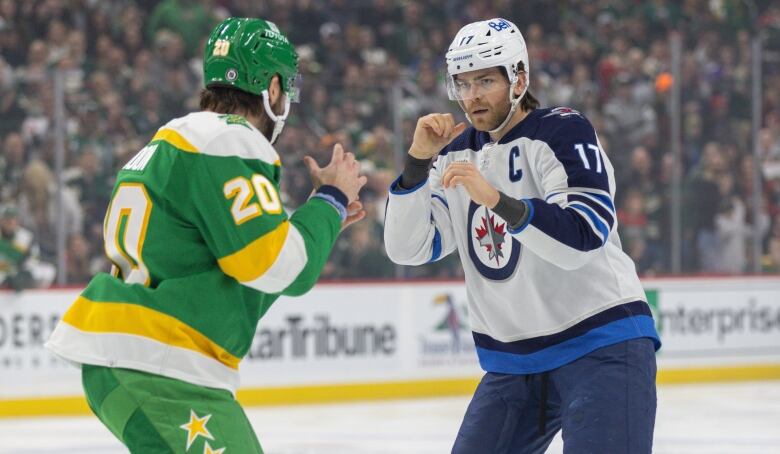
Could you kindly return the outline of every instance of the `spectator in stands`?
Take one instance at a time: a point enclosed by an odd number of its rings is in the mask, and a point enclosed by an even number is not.
[[[747,259],[746,250],[747,241],[751,233],[746,222],[746,205],[736,193],[733,174],[726,172],[721,175],[718,180],[718,192],[720,197],[719,206],[719,211],[715,218],[715,222],[717,238],[717,246],[715,251],[718,255],[718,259],[710,269],[717,272],[738,273],[745,271]]]
[[[187,54],[193,55],[201,50],[196,47],[200,44],[201,37],[208,34],[212,27],[218,23],[213,13],[206,8],[207,3],[197,0],[165,0],[155,7],[148,19],[147,33],[150,38],[155,37],[160,29],[167,29],[176,33],[183,41]]]
[[[25,262],[34,248],[32,234],[20,226],[18,222],[18,213],[14,206],[0,206],[0,287],[7,288],[12,288],[19,291],[33,286],[33,279],[31,273],[25,267]]]
[[[605,125],[613,143],[613,147],[628,149],[641,144],[650,136],[656,134],[656,114],[650,105],[636,94],[633,89],[636,81],[632,80],[628,74],[620,74],[615,80],[615,88],[616,96],[608,100],[604,107]]]
[[[19,131],[24,121],[26,113],[20,105],[18,86],[15,79],[13,68],[3,59],[5,52],[0,55],[0,136],[13,132]]]
[[[58,214],[58,197],[55,179],[51,171],[43,161],[33,160],[25,167],[22,183],[22,192],[19,198],[19,221],[26,228],[30,230],[40,243],[41,255],[43,259],[53,261],[56,256],[56,247],[57,229],[62,228],[66,236],[83,231],[83,213],[76,197],[69,188],[64,188],[61,193],[63,204],[62,218]]]
[[[96,272],[101,270],[92,268],[93,262],[89,244],[83,235],[74,232],[68,239],[66,249],[66,256],[67,282],[85,284],[93,277]]]
[[[18,211],[14,205],[0,205],[0,288],[10,288],[18,291],[37,286],[48,286],[54,279],[55,271],[53,266],[39,261],[38,256],[38,248],[35,242],[33,234],[19,224]]]
[[[27,83],[40,82],[47,78],[47,67],[49,63],[49,50],[45,41],[37,39],[30,43],[26,64],[23,71],[23,77]]]
[[[2,0],[0,3],[0,52],[8,64],[15,67],[24,63],[24,54],[25,48],[22,42],[22,31],[19,26],[23,25],[17,8],[18,2],[15,0]]]
[[[22,174],[27,159],[24,142],[20,134],[16,132],[12,132],[7,135],[2,145],[2,153],[0,153],[0,194],[0,201],[6,200],[14,200],[18,197]]]
[[[626,162],[625,158],[619,159],[620,150],[615,154],[617,163],[615,167],[622,170],[622,174],[617,183],[618,187],[636,189],[641,194],[645,219],[645,239],[649,241],[651,247],[657,247],[656,241],[660,240],[661,222],[661,211],[663,207],[663,194],[659,186],[659,177],[654,169],[652,157],[646,146],[636,146],[628,155],[630,160]],[[617,193],[618,206],[623,195],[630,192],[623,191]],[[620,164],[621,160],[626,164]]]
[[[648,222],[645,210],[645,202],[643,194],[640,189],[628,187],[624,196],[618,206],[617,214],[620,237],[626,241],[633,239],[640,239],[645,240],[647,235],[647,226]]]
[[[153,64],[152,62],[153,85],[166,87],[161,93],[164,109],[174,115],[182,115],[193,109],[188,109],[185,100],[196,92],[199,81],[198,76],[188,64],[187,53],[182,37],[165,29],[157,32],[154,42]]]
[[[723,157],[719,144],[714,142],[710,142],[705,145],[701,165],[688,184],[688,203],[684,215],[688,220],[692,235],[695,239],[695,246],[698,269],[705,271],[715,271],[719,259],[718,242],[715,227],[715,218],[720,208],[720,197],[718,185],[718,178],[725,169]]]
[[[391,276],[393,274],[394,266],[387,257],[382,242],[381,225],[374,220],[368,219],[360,224],[359,228],[349,236],[337,241],[331,260],[334,266],[331,277],[346,279],[367,279]]]
[[[780,215],[776,215],[774,219],[770,237],[769,240],[768,254],[765,263],[766,270],[771,272],[780,273]]]
[[[65,184],[70,189],[80,205],[83,212],[84,233],[91,237],[102,234],[102,227],[105,211],[111,194],[113,183],[101,167],[100,159],[92,148],[86,147],[78,158],[77,165],[66,170],[64,177]]]
[[[763,172],[758,175],[759,182],[758,186],[761,192],[762,205],[756,216],[753,210],[746,212],[746,222],[749,226],[751,233],[757,230],[760,238],[765,239],[768,235],[771,224],[772,218],[776,213],[772,207],[773,200],[772,193],[772,187],[770,182],[766,181]],[[754,172],[754,159],[751,153],[743,153],[738,158],[738,162],[734,165],[737,169],[736,177],[737,185],[736,191],[741,199],[752,206],[754,178],[756,178]],[[747,250],[747,262],[752,263],[755,252],[754,253],[751,241]],[[761,241],[762,245],[762,251],[758,251],[758,255],[762,256],[764,252],[765,241]]]
[[[140,104],[133,108],[131,115],[132,126],[139,136],[146,138],[152,138],[157,127],[161,122],[163,118],[168,118],[168,116],[162,108],[161,96],[157,89],[150,87],[142,91]]]

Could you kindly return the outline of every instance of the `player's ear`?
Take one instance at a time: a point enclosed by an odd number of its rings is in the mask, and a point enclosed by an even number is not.
[[[269,100],[271,105],[274,106],[282,95],[282,91],[281,86],[279,75],[274,75],[270,82],[268,90],[269,94]]]
[[[518,81],[514,88],[514,95],[519,96],[523,93],[527,80],[527,73],[521,70],[517,72],[518,77]]]

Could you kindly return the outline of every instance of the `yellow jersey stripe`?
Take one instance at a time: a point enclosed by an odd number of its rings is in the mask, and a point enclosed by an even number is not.
[[[96,302],[80,296],[63,316],[63,321],[82,331],[97,333],[118,333],[136,335],[152,339],[168,345],[188,349],[212,358],[233,369],[238,369],[240,358],[233,355],[212,341],[202,333],[171,316],[140,305],[134,304],[114,302]]]
[[[167,128],[158,131],[152,139],[154,141],[162,140],[183,151],[193,153],[197,153],[199,152],[195,146],[194,146],[178,132],[173,129]]]
[[[243,283],[255,280],[264,274],[274,263],[280,254],[288,234],[290,226],[289,221],[285,220],[273,230],[265,234],[234,253],[219,259],[218,264],[224,273]]]

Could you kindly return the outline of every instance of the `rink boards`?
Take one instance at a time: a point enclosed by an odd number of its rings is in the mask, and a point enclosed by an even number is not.
[[[240,367],[242,386],[238,398],[246,405],[264,405],[463,394],[472,391],[480,375],[467,319],[466,292],[463,282],[324,283],[302,298],[281,298],[260,322],[252,348]],[[643,281],[664,346],[658,353],[659,383],[780,378],[780,277],[647,279]],[[47,353],[41,346],[58,320],[79,291],[73,288],[20,293],[0,292],[0,416],[83,413],[89,411],[81,395],[79,370]]]

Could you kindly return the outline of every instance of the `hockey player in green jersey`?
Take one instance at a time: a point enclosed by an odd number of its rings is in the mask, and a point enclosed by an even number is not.
[[[335,146],[331,162],[322,169],[310,158],[306,159],[315,189],[314,195],[288,218],[279,197],[280,159],[272,145],[281,131],[296,92],[297,55],[292,45],[273,23],[258,19],[228,18],[213,31],[206,45],[204,63],[205,88],[201,94],[201,111],[170,121],[120,170],[104,222],[105,252],[113,264],[112,274],[97,274],[63,317],[46,345],[53,353],[82,366],[83,387],[91,410],[134,453],[262,453],[260,445],[234,394],[238,384],[238,364],[250,347],[258,321],[280,295],[301,295],[315,284],[340,230],[364,216],[357,194],[366,181],[353,155]]]

